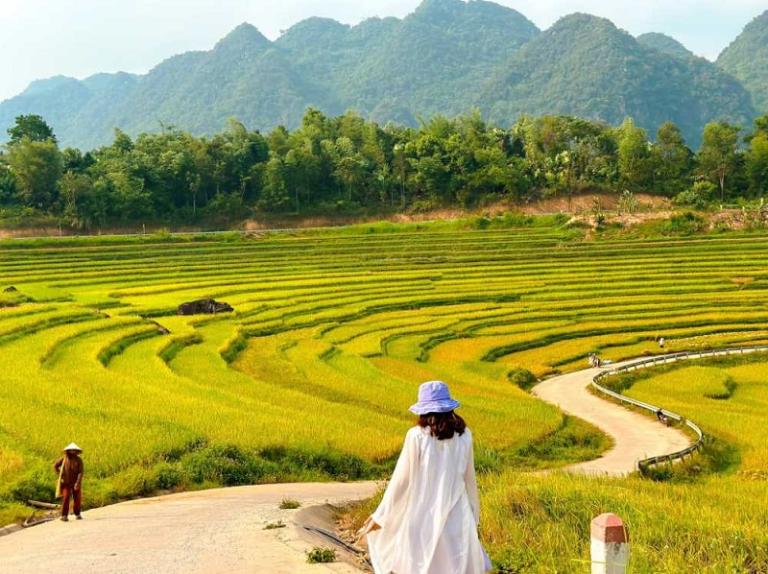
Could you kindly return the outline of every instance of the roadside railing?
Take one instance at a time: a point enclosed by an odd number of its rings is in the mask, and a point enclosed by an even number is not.
[[[732,348],[704,351],[695,351],[681,352],[651,357],[630,362],[602,372],[593,378],[592,386],[600,393],[622,403],[646,410],[656,414],[661,414],[667,419],[683,424],[693,431],[697,438],[693,444],[685,449],[668,454],[645,459],[638,462],[638,468],[642,474],[650,467],[664,463],[670,463],[676,460],[681,460],[700,450],[704,446],[705,435],[701,428],[693,422],[676,413],[648,403],[627,397],[604,386],[600,383],[606,377],[645,368],[687,360],[708,358],[722,356],[743,355],[761,352],[768,352],[768,345],[762,346]]]

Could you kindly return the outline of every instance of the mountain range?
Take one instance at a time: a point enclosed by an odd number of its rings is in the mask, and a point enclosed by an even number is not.
[[[292,27],[272,42],[250,24],[240,25],[208,51],[187,52],[165,60],[144,75],[121,73],[96,75],[80,80],[61,76],[33,82],[22,94],[0,103],[0,138],[19,114],[39,113],[52,125],[61,143],[88,149],[111,142],[115,127],[133,135],[171,125],[202,135],[221,131],[229,117],[236,117],[253,129],[267,130],[279,125],[295,128],[310,105],[334,116],[350,109],[376,121],[412,124],[436,114],[453,116],[477,108],[495,122],[507,126],[522,114],[571,114],[618,124],[628,115],[652,134],[665,120],[677,123],[693,146],[698,145],[704,124],[721,118],[747,127],[757,115],[768,112],[768,12],[755,19],[714,63],[694,55],[675,39],[654,32],[635,38],[608,20],[585,14],[568,15],[543,32],[518,11],[484,0],[426,0],[406,18],[371,18],[353,27],[325,18],[309,18]]]

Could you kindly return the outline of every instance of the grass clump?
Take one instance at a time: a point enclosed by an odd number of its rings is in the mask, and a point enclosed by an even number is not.
[[[22,522],[32,514],[32,510],[27,506],[17,503],[0,501],[0,528],[8,525]]]
[[[278,522],[271,522],[265,525],[264,530],[268,530],[281,529],[286,527],[285,523],[281,521],[276,521]]]
[[[280,510],[290,510],[297,509],[301,506],[300,502],[294,499],[284,498],[279,505]]]

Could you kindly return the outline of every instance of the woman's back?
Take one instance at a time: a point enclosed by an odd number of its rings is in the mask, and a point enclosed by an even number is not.
[[[466,494],[466,476],[471,473],[474,478],[474,471],[472,463],[472,433],[467,428],[462,435],[456,434],[450,439],[440,440],[430,434],[430,429],[417,426],[409,430],[406,442],[411,434],[417,452],[418,464],[411,477],[412,499],[412,509],[417,507],[423,511],[432,511],[439,515],[439,508],[451,508],[462,494]]]
[[[477,536],[479,511],[474,469],[472,435],[469,429],[448,439],[440,440],[432,435],[429,427],[416,426],[409,430],[397,466],[381,504],[372,517],[382,529],[369,535],[369,545],[375,573],[383,574],[483,574],[490,566]]]

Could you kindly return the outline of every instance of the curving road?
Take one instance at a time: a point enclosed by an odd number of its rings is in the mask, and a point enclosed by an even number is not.
[[[607,434],[614,442],[613,447],[598,459],[565,467],[565,471],[578,474],[612,476],[625,476],[637,470],[637,462],[650,457],[668,454],[684,449],[692,443],[689,437],[680,430],[664,426],[653,419],[598,397],[590,392],[589,387],[593,378],[604,369],[594,368],[554,377],[544,381],[533,388],[533,394],[546,402],[558,406],[563,412],[589,422]],[[632,361],[610,366],[615,367]]]

